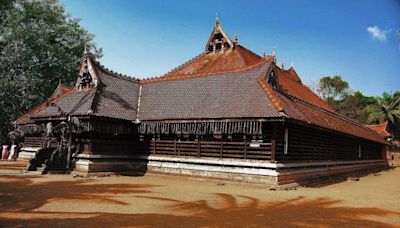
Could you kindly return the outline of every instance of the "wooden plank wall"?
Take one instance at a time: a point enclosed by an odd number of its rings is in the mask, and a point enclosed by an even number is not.
[[[264,160],[271,160],[271,142],[263,142],[259,143],[259,147],[255,147],[251,140],[234,141],[216,140],[194,140],[188,139],[184,141],[180,139],[164,139],[160,138],[140,141],[137,145],[137,151],[144,154],[148,154],[160,156],[177,157],[207,158],[222,158],[241,159]]]
[[[43,147],[45,146],[45,142],[44,137],[40,136],[26,136],[24,139],[24,147]]]
[[[281,139],[277,144],[276,156],[277,160],[283,162],[306,161],[334,161],[357,160],[382,159],[382,145],[369,141],[347,136],[324,131],[316,128],[308,127],[293,124],[277,125],[278,138]],[[284,130],[285,126],[289,128],[288,152],[285,156],[283,149]],[[361,157],[359,157],[359,147],[361,144]]]

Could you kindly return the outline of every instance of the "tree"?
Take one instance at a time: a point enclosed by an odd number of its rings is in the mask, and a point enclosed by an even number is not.
[[[331,77],[332,76],[327,76],[323,77],[320,79],[316,89],[317,94],[324,100],[330,104],[334,103],[336,101],[340,100],[344,98],[348,92],[349,86],[348,82],[343,80],[340,75],[338,75]]]
[[[67,84],[73,84],[79,71],[80,61],[85,47],[93,52],[97,57],[101,57],[101,49],[97,49],[93,41],[94,36],[81,27],[78,20],[73,18],[65,12],[64,8],[55,0],[31,1],[13,1],[7,0],[1,5],[0,36],[0,127],[1,135],[5,135],[9,130],[12,122],[20,115],[50,96],[60,81]]]
[[[365,97],[360,91],[356,91],[358,92],[346,94],[344,98],[341,100],[334,103],[333,108],[339,113],[347,117],[357,120],[362,123],[366,123],[367,121],[368,116],[368,112],[366,108],[368,103],[369,101],[370,103],[369,97]]]
[[[395,138],[399,138],[400,120],[400,90],[392,95],[388,93],[383,93],[382,97],[376,97],[376,103],[368,106],[368,123],[383,123],[387,120],[389,125],[389,130],[394,134]]]

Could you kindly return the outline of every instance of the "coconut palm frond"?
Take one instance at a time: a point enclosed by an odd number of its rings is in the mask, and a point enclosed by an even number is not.
[[[391,109],[395,109],[398,108],[396,109],[400,108],[399,105],[400,107],[400,96],[398,97],[390,104],[389,109],[393,110]]]

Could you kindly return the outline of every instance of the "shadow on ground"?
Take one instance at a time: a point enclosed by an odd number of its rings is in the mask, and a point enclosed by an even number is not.
[[[339,201],[335,201],[324,198],[310,200],[301,197],[286,201],[274,202],[261,202],[254,198],[246,196],[234,196],[227,194],[215,194],[219,200],[219,204],[211,206],[208,200],[190,201],[183,201],[167,198],[151,196],[159,193],[152,193],[151,189],[154,185],[116,184],[97,184],[85,179],[65,182],[45,182],[33,184],[30,178],[20,177],[6,177],[6,182],[0,180],[0,210],[3,214],[14,213],[28,214],[32,216],[1,217],[0,226],[5,227],[44,227],[52,226],[67,227],[120,227],[124,226],[157,227],[254,227],[262,226],[275,227],[364,227],[388,227],[389,224],[382,222],[381,219],[373,221],[367,218],[383,218],[387,216],[400,216],[400,213],[374,208],[354,208],[338,206]],[[97,213],[51,212],[33,211],[47,203],[49,199],[74,199],[105,202],[111,204],[127,204],[126,202],[109,199],[114,194],[129,194],[142,199],[157,200],[168,204],[168,208],[171,214],[157,214],[155,209],[155,213],[143,214]],[[77,214],[82,216],[77,218]]]

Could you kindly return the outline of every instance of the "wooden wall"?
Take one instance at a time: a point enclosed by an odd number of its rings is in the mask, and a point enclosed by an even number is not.
[[[142,135],[137,144],[137,151],[140,153],[160,156],[177,157],[208,158],[222,158],[241,159],[264,160],[271,160],[271,141],[269,140],[261,139],[261,135],[255,142],[250,136],[245,138],[241,135],[228,139],[228,136],[221,136],[221,138],[201,137],[201,136],[196,139],[195,136],[180,136],[160,135],[156,136],[148,135]]]
[[[299,125],[288,123],[290,124],[281,124],[277,125],[278,139],[276,154],[276,158],[280,162],[309,161],[335,161],[358,160],[367,160],[382,159],[382,153],[383,145],[358,138],[325,131],[321,129]],[[287,154],[284,154],[284,128],[288,128],[288,147]]]

